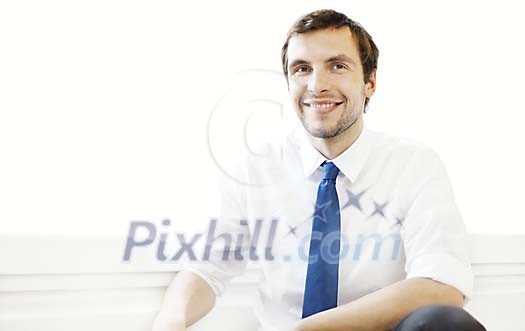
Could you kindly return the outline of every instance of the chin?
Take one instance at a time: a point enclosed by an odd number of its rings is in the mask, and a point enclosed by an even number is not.
[[[303,124],[307,132],[312,136],[316,138],[321,138],[325,139],[332,138],[338,135],[338,130],[335,128],[313,128],[307,125]]]

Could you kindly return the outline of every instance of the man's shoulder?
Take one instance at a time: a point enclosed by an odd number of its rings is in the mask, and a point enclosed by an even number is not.
[[[435,154],[435,151],[427,144],[412,138],[404,136],[391,134],[386,132],[376,131],[367,128],[365,133],[370,141],[371,149],[372,153],[379,154],[384,154],[390,157],[396,156],[401,157],[414,157]]]

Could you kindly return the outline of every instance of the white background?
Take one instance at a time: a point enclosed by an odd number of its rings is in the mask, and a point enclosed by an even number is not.
[[[241,96],[251,90],[256,98],[274,101],[252,103],[239,99],[237,106],[249,114],[247,129],[259,137],[275,138],[277,129],[291,117],[286,102],[286,84],[280,72],[280,50],[287,30],[297,17],[316,8],[334,8],[361,22],[372,35],[380,49],[378,87],[365,120],[370,128],[413,138],[434,148],[447,166],[468,231],[478,233],[525,233],[523,190],[525,186],[523,143],[525,52],[521,37],[525,29],[520,2],[514,1],[258,1],[52,1],[1,1],[0,5],[0,233],[71,234],[125,234],[130,220],[160,221],[168,217],[177,229],[188,229],[206,221],[205,203],[207,175],[219,169],[213,156],[233,150],[229,139],[238,132],[233,116],[230,130],[224,130],[224,118],[210,126],[211,115],[224,108],[225,95]],[[209,132],[215,130],[212,149],[209,144]]]

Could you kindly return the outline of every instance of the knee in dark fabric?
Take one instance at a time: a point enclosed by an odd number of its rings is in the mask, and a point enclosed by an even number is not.
[[[420,308],[412,312],[399,323],[394,329],[396,331],[447,331],[451,330],[474,331],[486,331],[486,329],[473,317],[463,309],[455,306],[439,305],[428,305]]]

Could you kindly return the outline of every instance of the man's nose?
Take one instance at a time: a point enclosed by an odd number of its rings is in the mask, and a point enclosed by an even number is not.
[[[308,83],[308,90],[312,93],[316,95],[320,94],[320,93],[328,91],[329,89],[330,82],[328,76],[324,73],[320,71],[315,71],[310,75]]]

